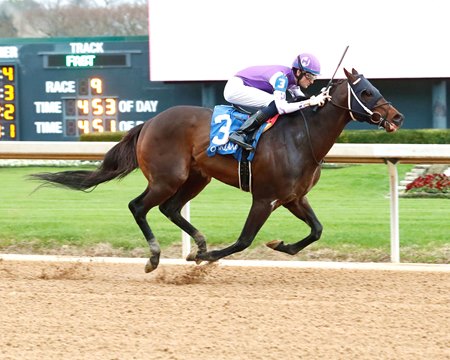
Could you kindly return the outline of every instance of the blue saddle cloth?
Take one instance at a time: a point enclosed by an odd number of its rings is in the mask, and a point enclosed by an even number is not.
[[[239,129],[243,122],[248,119],[249,115],[241,113],[232,106],[226,105],[218,105],[215,106],[211,120],[210,137],[210,144],[207,150],[207,155],[211,157],[217,154],[226,155],[233,155],[239,162],[242,158],[243,149],[239,146],[228,141],[229,134]],[[259,127],[252,145],[255,149],[262,133],[267,125],[266,122]],[[251,152],[246,160],[252,161],[255,152]]]

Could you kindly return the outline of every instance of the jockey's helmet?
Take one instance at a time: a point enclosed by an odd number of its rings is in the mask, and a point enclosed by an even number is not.
[[[320,63],[318,59],[313,55],[309,53],[302,53],[295,58],[293,62],[292,67],[316,75],[320,75]],[[300,60],[300,65],[299,63]]]

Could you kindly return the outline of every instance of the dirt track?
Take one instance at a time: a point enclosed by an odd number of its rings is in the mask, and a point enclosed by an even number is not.
[[[125,264],[55,263],[0,261],[0,359],[279,359],[450,359],[450,272],[414,272],[223,267],[215,264],[203,266],[175,266],[161,265],[153,274],[144,274],[143,265]]]

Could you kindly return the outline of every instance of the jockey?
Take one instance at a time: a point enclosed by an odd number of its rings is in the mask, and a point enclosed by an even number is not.
[[[255,66],[244,69],[235,74],[226,84],[224,90],[224,98],[229,102],[237,105],[255,107],[260,109],[247,119],[237,131],[230,134],[229,140],[249,151],[254,151],[253,146],[247,143],[247,135],[269,119],[277,114],[291,113],[309,106],[323,106],[330,97],[326,92],[307,98],[300,88],[306,89],[312,84],[320,73],[320,63],[314,55],[306,53],[302,53],[294,60],[291,68],[281,65]],[[302,97],[302,101],[288,103],[286,97],[287,90],[295,98]]]

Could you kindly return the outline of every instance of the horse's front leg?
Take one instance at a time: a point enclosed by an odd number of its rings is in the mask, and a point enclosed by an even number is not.
[[[223,249],[210,251],[202,253],[199,252],[194,260],[216,261],[222,258],[243,250],[250,246],[258,232],[270,215],[273,209],[269,201],[261,201],[263,200],[256,201],[254,199],[248,216],[242,231],[239,237],[235,243]]]
[[[274,240],[266,244],[269,247],[275,250],[283,252],[292,255],[296,254],[303,249],[320,238],[322,233],[323,227],[316,216],[307,199],[306,196],[283,205],[290,211],[290,212],[303,221],[312,229],[309,235],[303,239],[293,244],[286,244],[280,240]]]

